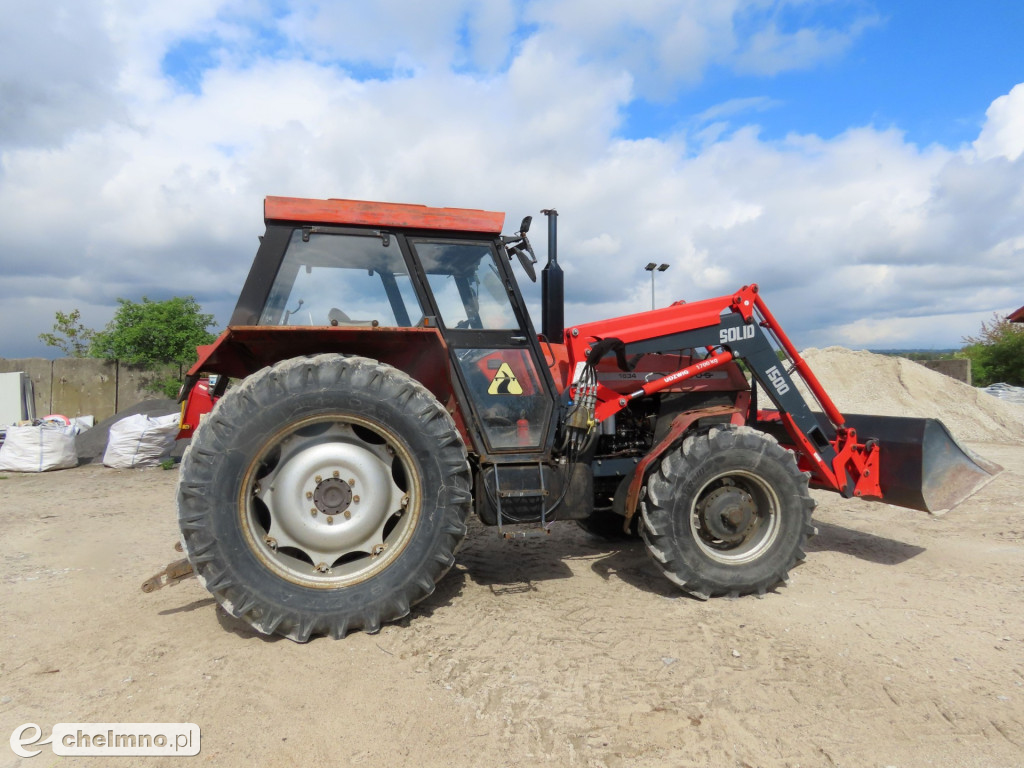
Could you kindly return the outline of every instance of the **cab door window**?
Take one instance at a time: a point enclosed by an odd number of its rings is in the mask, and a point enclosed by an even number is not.
[[[530,351],[524,348],[480,348],[455,350],[462,376],[476,409],[479,419],[492,450],[520,449],[539,446],[544,439],[551,408],[551,401]]]

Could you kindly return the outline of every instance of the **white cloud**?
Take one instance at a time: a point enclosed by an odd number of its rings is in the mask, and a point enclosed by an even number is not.
[[[777,24],[771,23],[755,32],[736,56],[735,69],[740,72],[761,75],[773,75],[786,71],[806,69],[821,62],[838,58],[848,50],[855,40],[871,27],[880,23],[876,17],[862,16],[845,28],[814,27],[804,26],[791,31],[780,29]]]
[[[1024,83],[1017,85],[1007,94],[993,101],[986,113],[986,123],[978,138],[973,145],[980,158],[987,160],[999,157],[1005,158],[1010,161],[1016,161],[1024,151]]]
[[[371,3],[326,3],[313,0],[298,0],[289,4],[288,12],[282,17],[281,28],[294,44],[320,61],[361,62],[387,71],[425,68],[434,70],[467,65],[485,71],[495,70],[506,60],[510,39],[517,26],[516,3],[511,0],[489,0],[486,4],[470,0],[437,0],[427,3],[417,3],[404,0],[381,0]]]
[[[714,105],[700,113],[693,119],[696,124],[708,123],[726,118],[732,118],[750,112],[761,112],[782,106],[781,101],[764,96],[753,96],[755,97],[736,98]]]

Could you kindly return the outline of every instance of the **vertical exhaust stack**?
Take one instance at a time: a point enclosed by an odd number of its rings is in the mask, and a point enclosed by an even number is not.
[[[557,260],[557,209],[546,209],[541,211],[548,219],[548,260],[542,271],[541,281],[542,295],[542,333],[549,342],[561,343],[564,335],[564,274]]]

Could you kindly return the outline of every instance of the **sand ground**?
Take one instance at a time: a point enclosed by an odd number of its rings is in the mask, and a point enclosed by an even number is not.
[[[7,475],[0,482],[0,616],[0,731],[5,741],[20,723],[39,723],[46,735],[57,722],[193,722],[201,727],[202,752],[190,758],[67,758],[49,751],[22,762],[5,742],[0,747],[0,766],[170,763],[227,766],[602,766],[771,768],[777,766],[969,766],[1007,768],[1024,765],[1024,444],[971,442],[970,447],[1008,469],[973,498],[943,518],[821,493],[815,518],[820,531],[786,587],[764,597],[702,602],[681,595],[653,569],[640,542],[612,547],[563,522],[549,538],[503,543],[492,530],[475,525],[454,569],[410,617],[373,635],[357,633],[342,641],[319,638],[306,645],[262,637],[220,611],[194,578],[146,596],[141,582],[176,557],[175,470],[112,470],[93,465],[47,475]]]

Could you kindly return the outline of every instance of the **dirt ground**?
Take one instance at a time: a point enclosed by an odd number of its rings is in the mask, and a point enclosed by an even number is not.
[[[610,547],[563,522],[549,538],[503,543],[492,530],[474,526],[454,568],[432,596],[401,623],[339,641],[321,638],[306,645],[261,637],[219,610],[194,578],[146,596],[140,583],[176,557],[175,470],[112,470],[93,465],[47,475],[5,475],[0,482],[0,538],[5,546],[0,572],[0,733],[5,741],[21,723],[37,723],[46,736],[57,722],[193,722],[201,728],[202,750],[198,757],[158,759],[216,766],[593,766],[621,767],[928,766],[1007,768],[1024,764],[1024,444],[970,443],[970,447],[1008,469],[969,501],[943,518],[819,493],[818,534],[787,586],[762,598],[702,602],[683,596],[657,574],[639,543]],[[28,765],[148,764],[144,758],[61,758],[45,747]],[[4,742],[0,766],[20,764]]]

